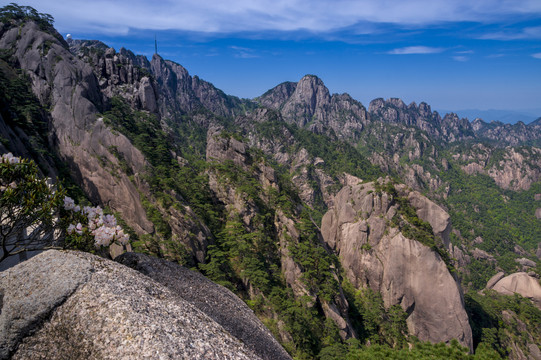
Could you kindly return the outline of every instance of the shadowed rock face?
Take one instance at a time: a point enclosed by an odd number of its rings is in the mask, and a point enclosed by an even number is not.
[[[450,273],[441,257],[428,247],[414,240],[406,238],[399,230],[388,225],[400,206],[392,201],[392,196],[386,193],[377,194],[373,183],[345,186],[336,196],[334,207],[323,216],[321,231],[325,241],[338,255],[348,278],[357,288],[368,286],[381,293],[386,307],[399,303],[408,314],[407,322],[410,333],[424,340],[435,342],[447,342],[456,337],[462,345],[472,348],[472,335],[459,285]],[[421,204],[420,210],[429,207],[420,194],[415,194],[411,198]],[[441,233],[446,228],[445,221],[433,221],[439,225],[437,232]]]
[[[132,253],[126,253],[115,259],[115,260],[148,276],[169,289],[183,299],[187,301],[213,319],[234,336],[239,339],[255,353],[263,359],[292,359],[275,339],[269,331],[259,320],[248,306],[229,290],[212,282],[202,275],[173,263],[160,259],[153,258],[145,255]]]
[[[212,319],[174,292],[144,275],[125,266],[87,253],[51,251],[41,254],[0,274],[0,292],[3,296],[0,318],[0,359],[140,359],[144,358],[193,359],[261,359],[256,354]]]

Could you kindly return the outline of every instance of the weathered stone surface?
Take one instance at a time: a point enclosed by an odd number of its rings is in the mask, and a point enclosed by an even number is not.
[[[122,265],[87,253],[47,251],[1,274],[0,283],[3,294],[2,321],[2,360],[10,356],[14,359],[108,359],[172,358],[183,359],[256,359],[260,358],[205,314],[164,286],[137,272]],[[21,315],[25,320],[20,323]]]
[[[504,272],[499,272],[488,280],[486,287],[488,289],[492,289],[495,284],[505,276]]]
[[[0,358],[5,359],[14,351],[23,337],[37,330],[56,307],[60,305],[82,284],[88,281],[91,267],[89,263],[83,262],[68,263],[57,257],[55,252],[50,251],[39,255],[39,260],[31,260],[0,273],[0,292],[2,298],[0,312]]]
[[[507,276],[498,281],[492,288],[499,293],[506,295],[512,295],[517,293],[524,297],[532,299],[535,304],[539,307],[541,307],[541,286],[538,280],[532,277],[528,276],[528,274],[524,272],[519,272]]]
[[[433,230],[434,234],[442,238],[447,249],[449,242],[449,235],[451,230],[450,215],[439,206],[418,192],[416,191],[411,191],[407,196],[410,203],[416,210],[417,216],[430,224]]]
[[[397,209],[388,193],[376,194],[373,182],[346,186],[335,197],[335,206],[324,215],[321,228],[323,237],[328,246],[336,251],[347,276],[354,286],[359,288],[368,286],[381,293],[386,307],[399,303],[408,314],[407,323],[410,332],[421,339],[436,342],[447,342],[454,338],[458,339],[464,346],[472,347],[472,337],[459,285],[449,272],[444,262],[434,251],[418,242],[407,238],[395,228],[387,226]]]
[[[495,260],[495,258],[491,255],[486,252],[486,251],[476,248],[475,247],[472,251],[472,255],[475,259],[480,260],[496,261]]]
[[[536,263],[533,261],[529,259],[525,258],[521,258],[519,259],[515,259],[515,261],[524,267],[536,267]]]
[[[168,288],[176,294],[206,314],[219,324],[223,326],[227,331],[240,340],[259,356],[263,359],[292,359],[247,305],[229,290],[209,280],[201,274],[162,259],[153,258],[142,254],[126,253],[115,259],[115,260],[148,276]]]

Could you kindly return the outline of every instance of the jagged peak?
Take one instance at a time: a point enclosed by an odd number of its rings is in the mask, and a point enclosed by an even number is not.
[[[299,82],[306,81],[315,81],[315,82],[323,84],[323,82],[318,76],[311,74],[306,74],[301,78]]]

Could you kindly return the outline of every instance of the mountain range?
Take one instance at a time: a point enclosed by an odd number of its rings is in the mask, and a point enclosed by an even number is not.
[[[515,124],[522,121],[525,125],[535,121],[540,118],[541,109],[523,110],[500,110],[492,109],[485,110],[475,109],[462,109],[453,111],[463,117],[465,117],[471,120],[478,118],[482,119],[486,122],[500,122],[506,124]],[[445,113],[452,111],[445,110],[441,111]]]
[[[245,301],[288,353],[295,358],[337,359],[346,357],[363,358],[384,350],[396,355],[424,341],[430,352],[459,351],[464,357],[534,359],[540,354],[541,302],[541,123],[487,123],[479,119],[472,122],[453,113],[439,114],[424,102],[407,104],[396,98],[371,100],[368,108],[347,94],[331,94],[319,77],[307,74],[297,82],[283,82],[255,99],[241,99],[228,95],[176,63],[155,54],[150,61],[123,48],[116,51],[98,40],[64,40],[47,18],[22,7],[3,11],[0,20],[0,151],[35,160],[42,174],[62,183],[77,201],[101,205],[122,220],[135,250],[197,270]]]

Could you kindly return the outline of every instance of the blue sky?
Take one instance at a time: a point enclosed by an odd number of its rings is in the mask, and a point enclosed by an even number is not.
[[[305,73],[320,76],[332,93],[347,92],[367,106],[370,100],[379,97],[401,97],[406,103],[426,101],[435,109],[506,109],[537,112],[541,117],[541,0],[413,0],[310,0],[230,0],[226,1],[204,0],[160,1],[124,0],[90,1],[32,0],[21,4],[33,6],[39,11],[53,15],[57,29],[64,35],[69,33],[77,39],[98,39],[118,49],[123,46],[139,54],[151,57],[154,51],[154,36],[158,37],[158,51],[162,57],[180,63],[192,74],[211,82],[227,93],[241,97],[253,98],[284,81],[298,81]]]

